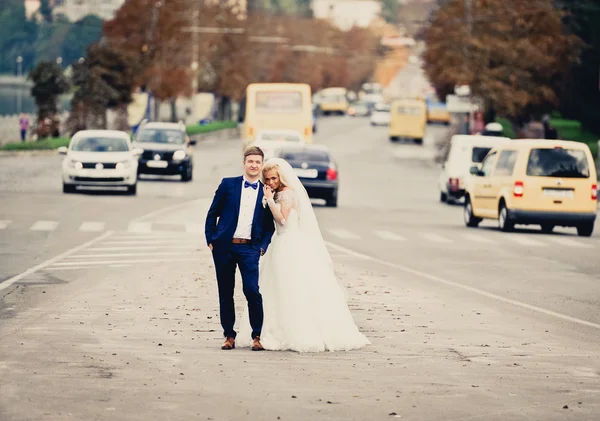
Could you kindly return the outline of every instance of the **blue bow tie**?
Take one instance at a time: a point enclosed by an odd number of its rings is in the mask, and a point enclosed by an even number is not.
[[[247,181],[245,181],[244,186],[244,188],[252,187],[255,191],[256,190],[258,186],[258,182],[254,183],[251,183]]]

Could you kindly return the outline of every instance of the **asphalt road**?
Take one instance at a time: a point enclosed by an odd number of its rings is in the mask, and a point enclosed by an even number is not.
[[[141,180],[136,197],[110,194],[62,194],[59,156],[0,157],[0,421],[87,419],[133,420],[152,419],[287,419],[368,420],[401,417],[408,420],[456,419],[514,420],[598,420],[600,409],[600,292],[597,257],[600,246],[600,229],[590,238],[578,238],[573,230],[564,229],[548,236],[531,229],[502,234],[489,222],[474,230],[463,226],[461,206],[439,203],[436,183],[439,169],[433,158],[446,130],[443,126],[429,126],[423,146],[388,142],[386,128],[373,128],[362,118],[330,117],[321,119],[315,141],[329,146],[338,160],[341,184],[338,208],[326,208],[315,202],[316,212],[341,280],[347,285],[356,322],[374,344],[357,352],[316,355],[289,353],[251,353],[246,350],[224,353],[218,349],[221,343],[213,269],[203,241],[204,212],[221,177],[241,173],[240,140],[200,142],[195,149],[194,180],[190,183],[161,179]]]

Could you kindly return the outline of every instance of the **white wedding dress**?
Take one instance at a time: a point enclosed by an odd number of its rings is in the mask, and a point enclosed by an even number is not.
[[[276,204],[280,209],[282,205],[292,208],[283,226],[276,222],[276,231],[267,252],[261,259],[260,265],[259,286],[263,298],[264,320],[261,337],[261,342],[266,350],[291,350],[301,352],[339,351],[356,349],[370,344],[369,340],[358,330],[346,302],[346,295],[336,278],[331,259],[320,234],[315,238],[314,233],[303,231],[301,227],[298,209],[299,196],[296,191],[291,189],[277,193]],[[238,346],[251,346],[251,330],[246,309],[236,341]]]

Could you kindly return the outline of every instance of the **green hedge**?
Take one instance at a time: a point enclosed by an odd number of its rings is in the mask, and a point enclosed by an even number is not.
[[[509,119],[500,117],[496,119],[496,122],[500,124],[503,128],[503,132],[506,137],[513,139],[516,137],[512,124]]]
[[[560,139],[576,141],[586,143],[589,147],[593,155],[596,157],[598,156],[598,145],[597,143],[600,137],[584,129],[579,121],[560,118],[551,118],[550,123],[557,131]]]
[[[187,134],[191,136],[193,135],[207,133],[219,130],[226,129],[237,128],[237,122],[233,121],[216,121],[205,125],[200,125],[198,124],[187,126]]]
[[[48,138],[37,141],[20,142],[16,142],[7,144],[0,147],[0,150],[9,151],[13,151],[40,150],[49,150],[56,149],[62,146],[68,146],[71,138],[59,137],[57,138]]]

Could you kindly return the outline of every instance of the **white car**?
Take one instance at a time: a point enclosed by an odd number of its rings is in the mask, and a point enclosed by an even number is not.
[[[389,125],[391,116],[390,115],[390,109],[391,109],[389,104],[376,104],[372,112],[370,120],[371,125],[374,126],[385,125],[385,126]]]
[[[265,155],[264,159],[265,161],[275,156],[279,149],[284,146],[297,145],[303,145],[307,143],[304,138],[299,132],[292,130],[262,130],[257,135],[255,140],[252,144],[252,146],[257,146],[261,148]]]
[[[438,181],[441,202],[453,202],[463,197],[466,189],[471,178],[470,168],[481,163],[491,149],[494,147],[511,141],[511,139],[504,137],[498,137],[474,135],[455,135],[451,137],[449,153],[446,161],[443,163]]]
[[[72,138],[68,147],[62,147],[58,149],[58,153],[66,155],[62,165],[63,193],[74,193],[78,187],[126,187],[128,194],[136,195],[138,158],[142,150],[134,150],[129,136],[126,132],[109,130],[84,130],[76,133]]]

